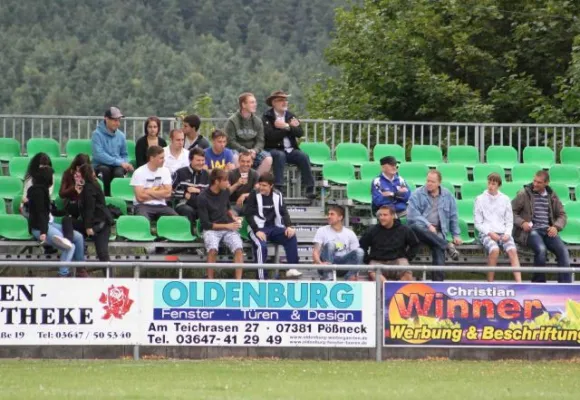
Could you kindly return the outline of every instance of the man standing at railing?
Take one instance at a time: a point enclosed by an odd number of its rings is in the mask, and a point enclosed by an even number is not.
[[[548,172],[540,170],[535,175],[532,183],[523,187],[512,202],[512,206],[514,217],[514,227],[513,236],[518,244],[531,248],[534,253],[534,266],[545,266],[547,253],[548,250],[556,255],[559,267],[570,267],[570,262],[568,250],[558,234],[566,226],[567,218],[563,205],[557,195],[549,186],[550,178]],[[572,282],[570,273],[559,273],[557,282],[564,283]],[[532,275],[532,282],[546,282],[546,273],[537,273]]]
[[[427,176],[426,184],[412,193],[409,201],[408,212],[408,222],[419,240],[430,248],[432,253],[432,264],[436,266],[445,266],[445,252],[456,262],[459,258],[459,253],[454,246],[461,244],[457,207],[454,196],[445,188],[441,187],[442,176],[438,170],[431,170]],[[434,281],[443,281],[445,277],[444,271],[433,271],[430,278]],[[453,243],[448,243],[446,237],[449,232],[453,235]]]
[[[378,177],[374,179],[371,186],[372,200],[372,206],[373,212],[377,212],[378,209],[383,206],[392,206],[395,210],[398,217],[406,216],[407,212],[407,203],[411,195],[411,190],[403,178],[397,173],[397,160],[392,156],[387,156],[380,159],[382,173]]]
[[[127,172],[133,171],[133,167],[129,162],[129,156],[127,150],[126,138],[124,133],[119,129],[120,121],[123,116],[120,110],[115,107],[110,107],[105,113],[104,120],[99,123],[96,130],[92,133],[92,148],[93,158],[92,162],[97,176],[102,180],[104,187],[105,195],[110,197],[110,183],[113,178],[123,178]]]

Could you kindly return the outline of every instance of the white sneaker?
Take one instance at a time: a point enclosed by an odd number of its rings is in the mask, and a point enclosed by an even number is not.
[[[296,269],[289,269],[288,271],[287,269],[286,276],[288,278],[294,278],[302,276],[302,272],[301,272]]]
[[[73,247],[72,243],[66,238],[59,236],[54,236],[52,240],[55,246],[56,246],[60,249],[69,250]]]

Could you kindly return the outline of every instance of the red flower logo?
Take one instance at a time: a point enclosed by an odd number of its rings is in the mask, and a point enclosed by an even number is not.
[[[108,294],[102,293],[98,301],[104,304],[105,315],[101,318],[106,320],[114,317],[121,320],[125,314],[129,311],[134,302],[135,301],[129,298],[129,289],[124,286],[117,286],[111,285],[108,289]]]

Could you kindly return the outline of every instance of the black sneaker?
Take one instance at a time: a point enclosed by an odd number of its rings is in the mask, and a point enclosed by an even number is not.
[[[312,200],[316,199],[317,195],[316,194],[314,188],[307,188],[305,195],[306,198],[310,200]]]
[[[459,259],[460,254],[453,243],[448,243],[447,248],[446,250],[448,255],[452,260],[456,261],[460,260]]]

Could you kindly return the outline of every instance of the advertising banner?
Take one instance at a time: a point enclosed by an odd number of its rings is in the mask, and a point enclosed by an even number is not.
[[[466,346],[543,347],[547,346],[578,347],[580,343],[580,285],[570,284],[546,284],[444,283],[389,283],[384,284],[384,345],[451,346]]]
[[[138,282],[130,279],[75,279],[49,278],[1,278],[0,283],[0,345],[116,345],[135,344],[138,338],[137,330],[139,323]]]
[[[374,347],[376,342],[375,319],[376,315],[375,298],[375,288],[373,282],[307,282],[200,280],[154,280],[142,282],[142,321],[140,343],[148,345],[240,346],[363,347]]]

